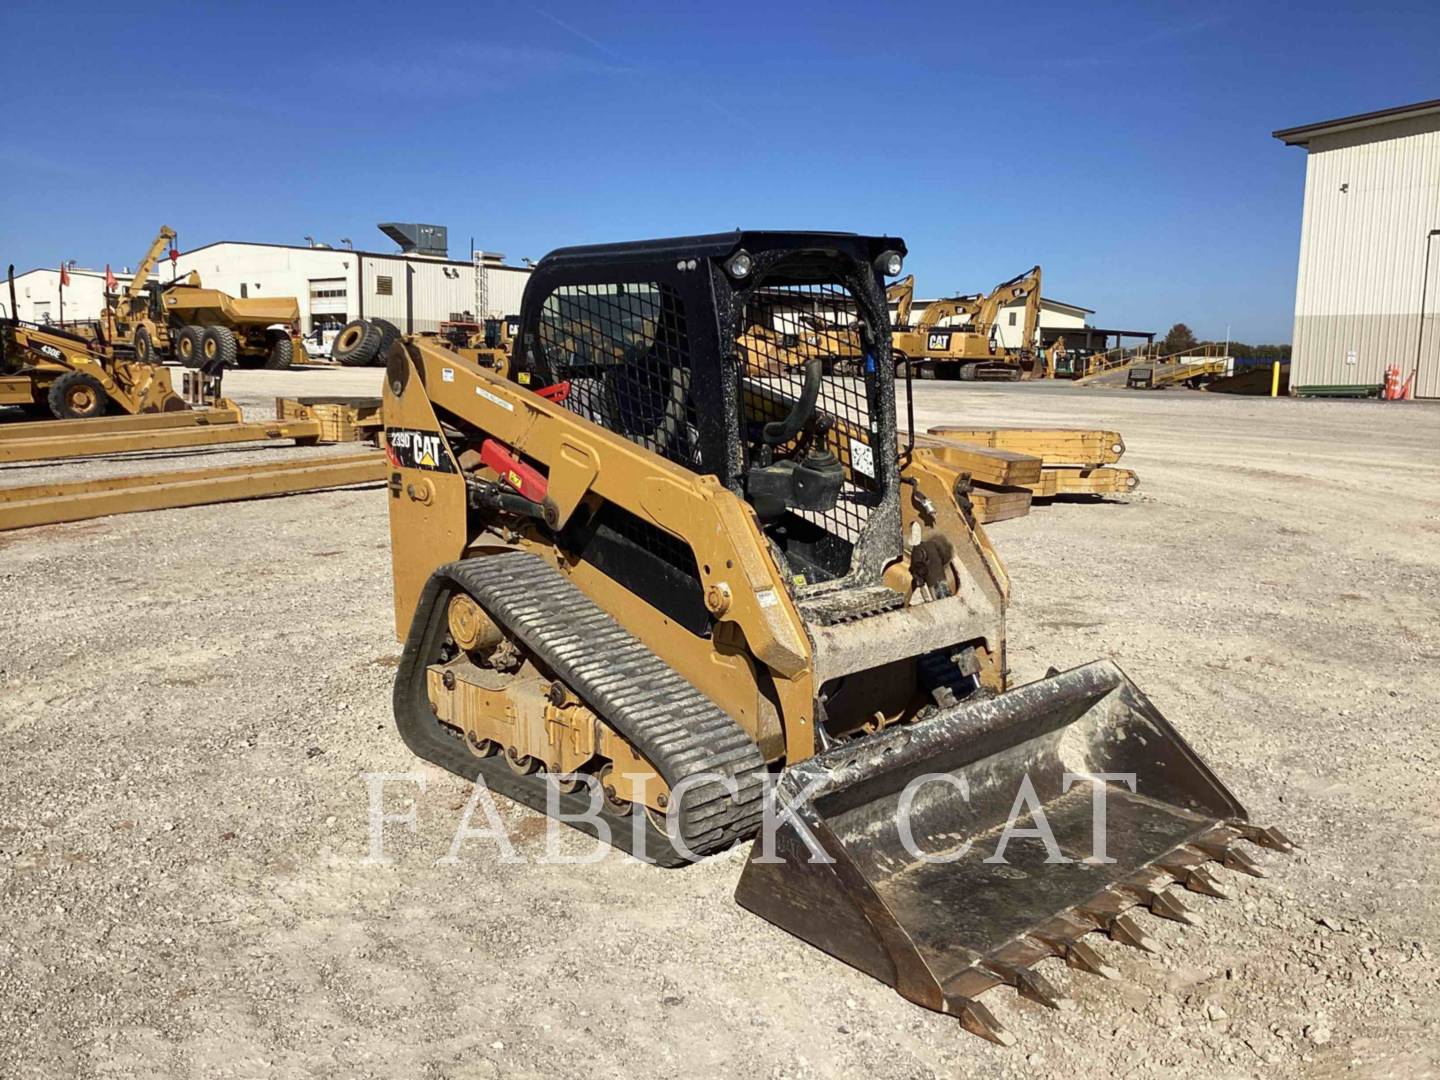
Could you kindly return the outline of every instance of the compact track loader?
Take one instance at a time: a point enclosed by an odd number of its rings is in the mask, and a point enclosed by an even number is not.
[[[405,643],[393,699],[400,734],[418,755],[658,863],[676,866],[759,834],[736,892],[743,906],[996,1042],[1012,1040],[978,996],[1001,983],[1051,1007],[1065,1002],[1035,964],[1052,956],[1102,976],[1114,970],[1086,938],[1095,931],[1142,949],[1152,944],[1132,909],[1191,922],[1169,885],[1221,895],[1211,863],[1260,874],[1240,840],[1288,850],[1280,832],[1250,825],[1244,809],[1114,663],[1098,662],[1011,690],[1005,660],[1006,571],[968,510],[967,477],[899,436],[883,277],[900,272],[902,241],[831,233],[740,232],[555,251],[538,264],[527,286],[510,365],[482,367],[432,339],[402,338],[388,352],[384,400],[397,632]],[[824,359],[777,346],[766,358],[757,312],[846,308],[864,350],[853,374],[824,375]]]

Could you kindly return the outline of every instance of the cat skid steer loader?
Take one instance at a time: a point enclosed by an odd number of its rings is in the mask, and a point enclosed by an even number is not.
[[[557,250],[539,263],[527,286],[510,365],[497,372],[421,336],[397,340],[388,353],[385,396],[396,627],[405,645],[393,696],[399,731],[416,754],[659,864],[679,865],[760,834],[737,886],[741,905],[996,1042],[1014,1039],[978,997],[1001,983],[1053,1008],[1066,1002],[1035,965],[1052,956],[1100,976],[1115,973],[1089,934],[1150,948],[1137,907],[1170,919],[1193,921],[1169,886],[1223,895],[1213,864],[1262,874],[1241,841],[1287,851],[1284,835],[1249,824],[1245,810],[1117,666],[1103,660],[1012,690],[1005,660],[1006,571],[967,508],[966,477],[898,434],[884,279],[900,272],[903,242],[836,233],[738,233]],[[758,337],[737,345],[760,311],[836,307],[854,311],[865,355],[853,374],[825,376],[822,358],[781,349],[757,366]]]

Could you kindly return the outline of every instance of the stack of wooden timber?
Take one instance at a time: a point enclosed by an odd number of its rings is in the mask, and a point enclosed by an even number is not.
[[[1034,499],[1081,495],[1098,496],[1127,494],[1137,489],[1139,481],[1133,470],[1113,467],[1126,450],[1119,432],[1085,429],[1048,429],[1016,428],[976,429],[945,425],[930,428],[928,434],[915,436],[916,452],[931,455],[955,474],[957,480],[968,477],[969,495],[977,520],[986,524],[1027,515]]]

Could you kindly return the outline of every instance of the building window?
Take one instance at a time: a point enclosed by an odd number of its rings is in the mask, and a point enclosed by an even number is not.
[[[393,295],[393,278],[390,276],[377,276],[376,283],[376,295],[387,296]]]
[[[248,298],[248,288],[247,284],[242,282],[241,285],[241,293],[240,291],[241,298]]]
[[[1013,311],[1009,313],[1009,326],[1017,326],[1017,313]]]

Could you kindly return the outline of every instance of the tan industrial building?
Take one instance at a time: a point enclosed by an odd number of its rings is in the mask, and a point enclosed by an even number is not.
[[[475,314],[477,302],[486,314],[517,314],[530,269],[503,264],[503,256],[484,254],[463,262],[444,255],[444,229],[439,229],[440,240],[421,245],[407,231],[417,227],[386,225],[383,229],[403,248],[398,252],[376,252],[317,246],[220,241],[181,253],[176,261],[163,260],[156,274],[164,282],[197,270],[203,284],[239,297],[294,296],[299,300],[302,334],[336,328],[358,317],[385,318],[406,332],[434,331],[441,322]],[[16,276],[16,304],[19,318],[32,322],[60,322],[59,268],[34,270]],[[104,307],[104,271],[70,269],[70,285],[64,289],[64,321],[96,320]],[[116,272],[123,287],[130,276]]]
[[[1280,130],[1273,135],[1288,145],[1308,150],[1298,272],[1290,385],[1297,394],[1371,391],[1384,383],[1387,367],[1397,366],[1418,397],[1440,397],[1440,99]]]

